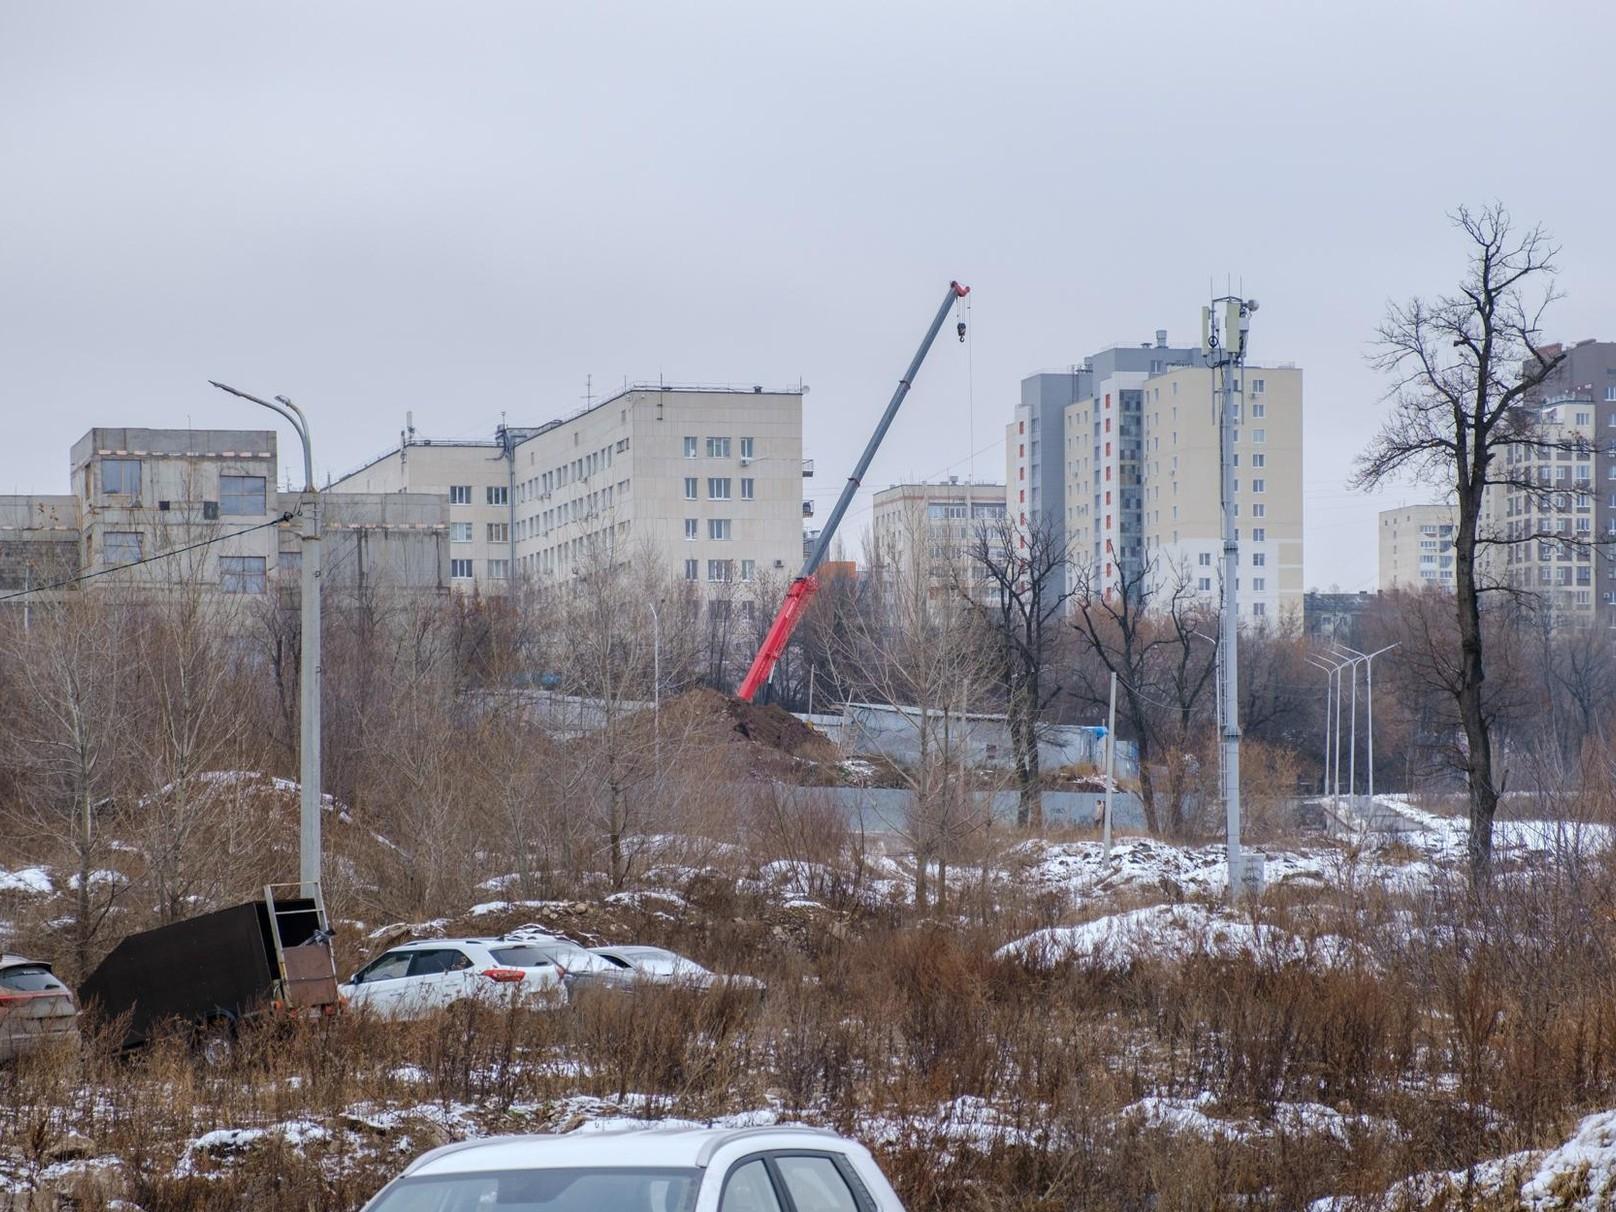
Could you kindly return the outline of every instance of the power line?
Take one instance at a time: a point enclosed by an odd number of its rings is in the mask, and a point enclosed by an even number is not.
[[[111,573],[138,567],[260,530],[290,522],[296,515],[295,511],[288,511],[269,521],[210,538],[134,561],[86,573],[48,584],[37,586],[0,596],[0,602],[70,586]]]

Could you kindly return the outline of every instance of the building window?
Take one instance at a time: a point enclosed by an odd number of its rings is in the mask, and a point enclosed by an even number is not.
[[[1251,466],[1255,468],[1265,466],[1265,455],[1262,453],[1253,453],[1251,456]]]
[[[487,541],[491,543],[508,543],[510,539],[509,522],[487,523]]]
[[[712,540],[729,540],[731,536],[731,520],[726,518],[713,518],[708,520],[708,537]]]
[[[507,486],[487,486],[486,491],[486,504],[491,505],[505,505],[509,503]]]
[[[1261,444],[1265,443],[1266,437],[1265,429],[1257,428],[1251,431],[1251,439],[1254,444]]]
[[[1207,577],[1202,577],[1198,579],[1198,590],[1202,592],[1209,592],[1212,587],[1211,579]]]
[[[707,578],[709,582],[721,583],[727,582],[731,579],[730,575],[731,561],[719,559],[708,560],[707,569]]]
[[[692,518],[686,518],[684,521],[684,536],[687,541],[693,541],[697,539],[699,534],[699,526],[698,519]]]
[[[1211,553],[1205,552],[1198,553],[1198,564],[1201,566],[1209,566],[1213,563]]]
[[[449,504],[454,505],[470,505],[472,499],[471,495],[472,489],[470,485],[451,485],[449,489]]]
[[[1251,537],[1253,542],[1264,542],[1266,537],[1265,528],[1258,527],[1253,529]]]
[[[1265,578],[1261,577],[1254,577],[1252,584],[1254,592],[1261,592],[1265,590]]]
[[[731,451],[731,441],[729,437],[721,437],[709,436],[706,440],[706,452],[708,458],[729,458]]]
[[[739,439],[740,447],[740,458],[750,460],[755,457],[754,452],[754,438],[750,436],[744,436]]]
[[[1605,393],[1604,397],[1606,402],[1616,402],[1616,384],[1608,384],[1605,389]]]
[[[111,567],[138,562],[142,557],[141,533],[135,532],[106,532],[103,538],[104,562]]]
[[[473,524],[469,522],[450,522],[450,534],[451,542],[462,543],[468,543],[473,541]]]
[[[1266,603],[1257,602],[1252,604],[1252,614],[1256,617],[1262,617],[1266,616]]]
[[[139,460],[127,459],[101,459],[101,485],[103,493],[129,495],[134,496],[139,494],[141,489],[141,465]]]
[[[1252,562],[1253,566],[1260,567],[1265,566],[1266,560],[1265,553],[1257,552],[1252,555]]]
[[[697,559],[686,559],[684,563],[684,575],[686,580],[690,581],[694,581],[698,579],[698,571],[699,567]]]
[[[710,500],[729,500],[731,496],[731,480],[727,477],[708,477],[708,494]]]
[[[698,437],[686,435],[683,439],[683,443],[684,457],[692,459],[698,457]]]
[[[698,499],[698,477],[684,477],[684,498],[687,500],[694,500]]]
[[[261,556],[220,556],[219,561],[219,583],[222,592],[235,594],[260,593],[265,592],[266,558]]]
[[[1259,495],[1265,491],[1265,480],[1261,478],[1256,478],[1252,480],[1252,492]]]
[[[1265,503],[1256,503],[1252,505],[1252,517],[1265,517]]]
[[[228,475],[222,474],[219,478],[219,507],[221,515],[258,516],[266,513],[266,478],[262,476]]]
[[[507,579],[509,574],[509,559],[490,559],[487,563],[488,576],[492,579]]]
[[[451,579],[473,579],[473,562],[470,558],[464,559],[457,558],[450,561],[451,567]]]
[[[1252,394],[1262,394],[1264,391],[1264,380],[1260,378],[1250,379],[1249,389]]]
[[[755,574],[755,561],[750,559],[744,559],[740,561],[740,580],[743,582],[750,582],[754,580]]]
[[[755,497],[755,479],[743,477],[740,481],[740,497],[744,500],[753,500]]]

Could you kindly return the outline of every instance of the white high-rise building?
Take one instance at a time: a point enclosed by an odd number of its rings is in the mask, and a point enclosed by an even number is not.
[[[1378,518],[1378,585],[1381,590],[1438,588],[1451,592],[1455,589],[1455,563],[1453,539],[1457,518],[1457,506],[1445,504],[1421,504],[1380,511]]]

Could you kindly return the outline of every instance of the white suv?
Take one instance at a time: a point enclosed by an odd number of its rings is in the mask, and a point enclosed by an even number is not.
[[[365,1206],[365,1212],[475,1212],[496,1207],[503,1212],[903,1212],[901,1203],[865,1147],[830,1132],[806,1127],[767,1127],[736,1129],[648,1128],[547,1136],[499,1137],[448,1145],[422,1155]]]
[[[516,999],[540,1007],[566,1001],[563,973],[545,947],[533,941],[486,938],[420,939],[390,949],[351,976],[338,990],[349,1005],[388,1018],[416,1018],[468,998],[500,1005]]]

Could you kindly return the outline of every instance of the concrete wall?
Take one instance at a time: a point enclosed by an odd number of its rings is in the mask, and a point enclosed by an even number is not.
[[[872,704],[847,704],[840,741],[846,753],[879,755],[899,764],[912,765],[919,760],[921,721],[917,711]],[[1044,725],[1039,746],[1040,763],[1045,770],[1081,763],[1104,764],[1105,747],[1097,729],[1076,726]],[[972,765],[1009,769],[1014,757],[1007,721],[1003,715],[967,715],[963,743],[965,758]],[[1117,743],[1117,772],[1120,778],[1137,775],[1137,750],[1131,742]]]
[[[837,806],[851,825],[876,834],[902,833],[914,805],[914,792],[902,789],[827,788],[809,789],[779,785],[782,794],[803,796]],[[1094,828],[1096,808],[1103,806],[1104,795],[1086,792],[1044,791],[1042,799],[1046,825]],[[1113,828],[1141,830],[1145,827],[1142,801],[1133,792],[1120,792],[1113,798]],[[1019,799],[1013,790],[994,794],[993,817],[998,822],[1015,822]]]

